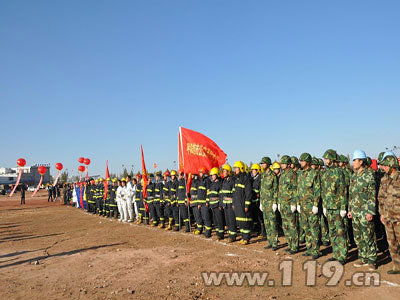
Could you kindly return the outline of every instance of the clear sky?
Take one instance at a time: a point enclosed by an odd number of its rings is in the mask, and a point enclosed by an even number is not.
[[[146,161],[150,172],[155,161],[161,169],[172,168],[178,152],[177,139],[179,125],[199,131],[215,140],[228,155],[228,160],[257,161],[266,154],[275,159],[278,154],[298,155],[305,151],[320,157],[327,148],[333,148],[342,154],[350,154],[357,148],[363,149],[373,158],[386,147],[399,146],[400,62],[400,1],[321,1],[317,0],[287,1],[144,0],[140,1],[17,1],[0,1],[0,76],[1,126],[0,166],[15,166],[17,158],[24,157],[28,164],[61,162],[76,175],[79,155],[91,158],[91,173],[103,174],[107,158],[112,172],[120,172],[122,163],[137,172],[140,162],[140,144],[143,144]]]

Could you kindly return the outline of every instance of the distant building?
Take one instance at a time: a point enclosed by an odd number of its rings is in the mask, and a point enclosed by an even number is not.
[[[26,184],[30,186],[34,186],[38,184],[40,180],[41,175],[37,171],[39,166],[45,166],[47,169],[47,171],[43,177],[43,184],[50,183],[50,164],[36,164],[32,166],[27,166],[20,168],[0,168],[0,185],[10,185],[15,184],[18,176],[19,169],[23,170],[20,183]]]

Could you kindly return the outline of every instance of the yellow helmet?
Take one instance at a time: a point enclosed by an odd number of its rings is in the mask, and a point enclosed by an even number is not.
[[[280,168],[280,164],[278,162],[274,162],[271,167],[272,170],[279,169]]]
[[[222,167],[223,170],[227,170],[230,174],[232,171],[232,167],[228,164],[224,164]]]
[[[249,168],[247,164],[243,163],[244,165],[244,169],[247,174],[249,172]]]
[[[111,178],[107,177],[106,179],[107,181],[111,181]]]
[[[170,174],[171,176],[175,175],[176,177],[177,173],[175,170],[172,170]]]
[[[213,175],[219,175],[219,169],[216,167],[215,167],[211,169],[209,174],[210,176]]]
[[[112,181],[113,183],[117,182],[117,178],[113,178]]]
[[[235,168],[239,168],[241,172],[244,172],[245,169],[244,164],[242,161],[236,161],[233,166]]]
[[[258,163],[254,163],[253,165],[252,163],[251,170],[258,170],[256,171],[260,172],[261,168],[259,164]]]
[[[103,178],[99,178],[99,181],[102,182],[105,180]]]
[[[95,183],[98,183],[99,181],[99,179],[95,179]]]

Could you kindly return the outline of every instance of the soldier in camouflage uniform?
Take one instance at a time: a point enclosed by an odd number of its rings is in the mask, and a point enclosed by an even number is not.
[[[322,173],[321,180],[321,193],[323,204],[323,213],[327,218],[329,229],[330,240],[332,245],[333,257],[328,260],[331,261],[337,260],[342,264],[344,264],[347,256],[347,247],[346,230],[344,220],[347,214],[346,209],[347,204],[345,194],[344,174],[336,167],[334,163],[337,158],[336,151],[330,149],[325,152],[323,157],[325,160],[326,170]]]
[[[353,220],[352,221],[354,237],[358,250],[358,256],[361,262],[353,265],[357,267],[369,266],[369,270],[375,270],[377,257],[376,250],[376,241],[373,217],[375,214],[375,180],[373,174],[367,169],[366,156],[364,151],[360,150],[356,150],[353,155],[353,167],[355,171],[351,178],[349,194],[349,201],[348,218]]]
[[[305,243],[305,235],[304,226],[305,228],[304,219],[302,218],[302,214],[298,211],[296,211],[296,220],[299,232],[298,233],[299,239],[299,243]],[[293,156],[290,158],[291,162],[290,167],[297,175],[300,169],[300,164],[298,158],[294,156]]]
[[[319,240],[319,223],[318,208],[320,197],[320,182],[319,173],[310,166],[312,159],[311,155],[308,153],[303,153],[300,157],[300,162],[302,170],[299,171],[297,175],[297,210],[301,215],[302,224],[304,227],[307,251],[302,256],[312,256],[313,259],[317,259],[320,255],[318,240]]]
[[[340,169],[343,173],[345,182],[345,196],[348,203],[349,194],[350,180],[352,176],[352,172],[350,168],[345,166],[348,165],[348,161],[347,157],[343,155],[339,155],[338,158],[338,164]],[[344,219],[346,230],[347,242],[349,250],[354,244],[352,220],[349,220],[346,216]],[[348,207],[346,207],[346,210],[348,210]]]
[[[329,233],[329,229],[327,219],[323,213],[322,201],[322,197],[320,197],[319,208],[320,228],[320,240],[323,246],[329,246],[330,244]],[[318,159],[316,158],[318,162],[318,166],[319,176],[321,180],[321,178],[323,173],[325,172],[324,163],[322,159]]]
[[[381,215],[381,222],[385,225],[388,244],[389,244],[389,249],[393,264],[393,268],[386,273],[391,274],[400,274],[400,174],[398,170],[399,167],[397,157],[390,155],[388,155],[381,160],[381,167],[386,174],[382,179],[378,198]]]
[[[276,174],[270,169],[271,163],[271,159],[268,157],[263,157],[261,161],[261,165],[265,172],[261,176],[261,181],[260,198],[264,219],[265,228],[266,228],[267,237],[269,244],[266,249],[272,248],[273,252],[278,249],[278,227],[276,215],[277,205],[278,186],[278,182]]]
[[[283,230],[288,244],[288,248],[284,250],[293,254],[297,253],[299,241],[298,240],[298,226],[296,220],[296,203],[297,181],[297,176],[295,172],[290,168],[289,168],[291,161],[289,156],[285,155],[281,159],[281,163],[282,173],[280,177],[279,183],[278,200],[278,210],[280,211],[282,218],[282,224]]]

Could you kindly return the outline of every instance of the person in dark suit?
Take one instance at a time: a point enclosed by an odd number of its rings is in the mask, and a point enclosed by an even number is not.
[[[26,188],[25,184],[21,184],[20,186],[21,190],[21,204],[20,202],[21,206],[23,203],[25,206],[25,194]]]

